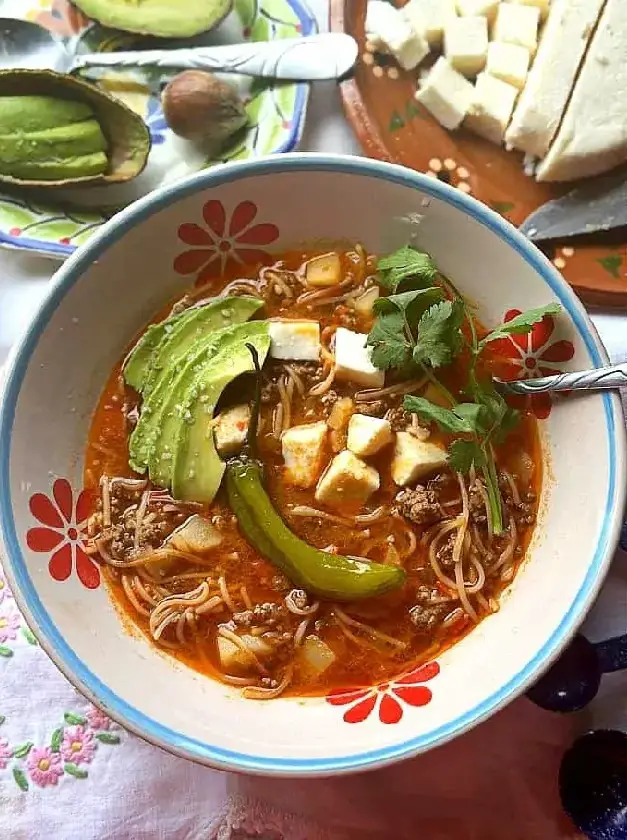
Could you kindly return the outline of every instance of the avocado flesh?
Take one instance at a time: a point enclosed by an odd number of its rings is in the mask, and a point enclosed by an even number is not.
[[[36,95],[6,96],[0,95],[0,130],[2,134],[23,133],[33,131],[38,132],[56,128],[60,125],[72,124],[95,118],[94,111],[87,103],[48,96]]]
[[[189,419],[180,424],[174,447],[174,465],[172,485],[173,494],[176,498],[209,504],[214,498],[219,488],[226,466],[217,453],[213,436],[212,421],[216,405],[225,387],[242,374],[255,371],[253,359],[246,343],[253,345],[258,352],[260,365],[264,362],[270,347],[269,327],[267,322],[258,322],[242,326],[248,329],[248,335],[232,346],[216,355],[194,382],[189,391]],[[258,328],[257,334],[253,335],[251,328]]]
[[[167,325],[173,326],[185,313],[179,313],[149,327],[142,335],[128,355],[123,366],[123,375],[126,383],[140,393],[149,367],[152,354],[165,335]]]
[[[241,297],[228,297],[215,300],[198,309],[184,311],[173,323],[167,320],[157,327],[163,326],[162,337],[151,353],[150,359],[156,356],[163,363],[155,377],[153,386],[149,391],[143,387],[144,398],[138,422],[130,437],[129,443],[130,465],[136,472],[143,473],[152,461],[154,473],[158,467],[167,467],[160,460],[166,446],[171,446],[171,442],[162,435],[162,423],[169,401],[174,397],[173,404],[181,403],[182,396],[178,376],[193,360],[202,358],[228,326],[243,323],[263,305],[263,301],[255,298]],[[178,332],[178,326],[188,324],[188,330]],[[140,391],[146,382],[145,377],[138,383]],[[125,380],[129,383],[125,367]],[[161,448],[155,453],[158,442]],[[197,321],[202,312],[202,321]],[[149,368],[150,362],[143,367]]]
[[[186,311],[169,332],[166,328],[166,333],[151,356],[150,366],[145,378],[142,389],[144,400],[148,397],[164,371],[177,361],[211,330],[216,330],[234,323],[241,323],[247,320],[264,305],[260,298],[242,296],[238,298],[234,296],[215,300],[204,306]]]
[[[222,330],[202,350],[190,355],[189,360],[168,387],[160,416],[158,432],[149,456],[149,476],[155,485],[169,487],[173,482],[177,442],[182,433],[182,429],[191,422],[193,415],[192,410],[197,401],[207,423],[212,420],[215,404],[211,402],[211,394],[199,392],[197,382],[208,375],[220,378],[220,372],[226,361],[247,342],[261,341],[269,334],[267,323],[258,321],[231,326]],[[213,444],[213,437],[211,433],[208,443]]]
[[[87,15],[107,27],[143,34],[169,38],[193,36],[209,30],[218,24],[230,11],[232,4],[231,0],[74,0],[75,5]]]
[[[2,161],[0,155],[0,171],[5,175],[24,180],[33,181],[57,181],[101,175],[107,171],[108,165],[107,155],[103,152],[98,152],[93,154],[42,162],[28,161],[15,161],[11,163]]]
[[[38,161],[45,162],[59,158],[83,156],[106,151],[107,141],[97,120],[89,119],[84,121],[38,131],[23,132],[19,129],[10,134],[5,133],[4,126],[0,124],[0,160],[7,164],[21,161],[32,164]]]

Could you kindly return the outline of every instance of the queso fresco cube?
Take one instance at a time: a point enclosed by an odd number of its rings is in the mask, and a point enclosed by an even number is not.
[[[384,372],[377,369],[371,361],[370,350],[367,346],[367,334],[358,333],[342,327],[336,329],[335,338],[336,377],[338,380],[349,381],[363,386],[367,388],[378,388],[383,386],[385,378]]]

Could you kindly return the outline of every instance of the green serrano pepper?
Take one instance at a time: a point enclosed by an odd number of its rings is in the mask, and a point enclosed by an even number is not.
[[[347,557],[318,550],[296,536],[288,527],[275,509],[264,487],[262,463],[253,455],[257,432],[260,398],[260,369],[255,348],[247,345],[253,357],[258,376],[257,389],[247,445],[241,453],[226,463],[226,487],[230,506],[246,538],[259,553],[275,565],[297,586],[320,597],[342,601],[352,601],[381,595],[402,585],[406,576],[402,568],[371,562],[365,559]]]

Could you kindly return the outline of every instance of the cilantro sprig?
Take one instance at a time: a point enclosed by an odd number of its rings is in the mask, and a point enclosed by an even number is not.
[[[441,277],[431,256],[407,245],[378,262],[378,281],[390,294],[377,300],[374,310],[377,317],[368,337],[373,364],[381,370],[391,371],[400,379],[424,374],[443,396],[450,407],[443,407],[422,397],[405,396],[404,409],[416,414],[425,422],[433,423],[454,439],[448,449],[449,464],[454,471],[466,474],[473,468],[484,476],[489,501],[491,525],[495,534],[503,531],[503,508],[493,447],[503,441],[519,422],[519,416],[496,390],[490,380],[479,381],[478,360],[485,349],[491,342],[513,335],[527,335],[545,316],[558,314],[562,308],[556,304],[531,309],[500,325],[479,340],[474,315],[464,298],[450,282]],[[439,370],[452,364],[463,350],[468,354],[468,380],[458,395],[453,395],[439,377]]]

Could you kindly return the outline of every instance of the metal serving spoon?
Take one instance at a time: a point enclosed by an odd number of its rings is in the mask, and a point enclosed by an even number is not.
[[[512,381],[505,381],[495,378],[494,383],[496,388],[504,393],[523,395],[531,395],[541,393],[580,390],[608,390],[627,386],[627,363],[623,363],[584,371],[566,373],[538,378]]]
[[[246,42],[232,45],[208,47],[187,47],[179,49],[140,50],[129,52],[88,54],[72,56],[63,43],[42,27],[32,22],[9,18],[0,18],[0,69],[50,69],[66,74],[82,68],[97,67],[135,68],[148,66],[165,70],[179,70],[194,69],[241,74],[265,78],[300,81],[310,81],[336,79],[346,75],[353,69],[358,53],[357,43],[351,36],[340,33],[319,34],[293,39],[286,39],[269,42]]]

